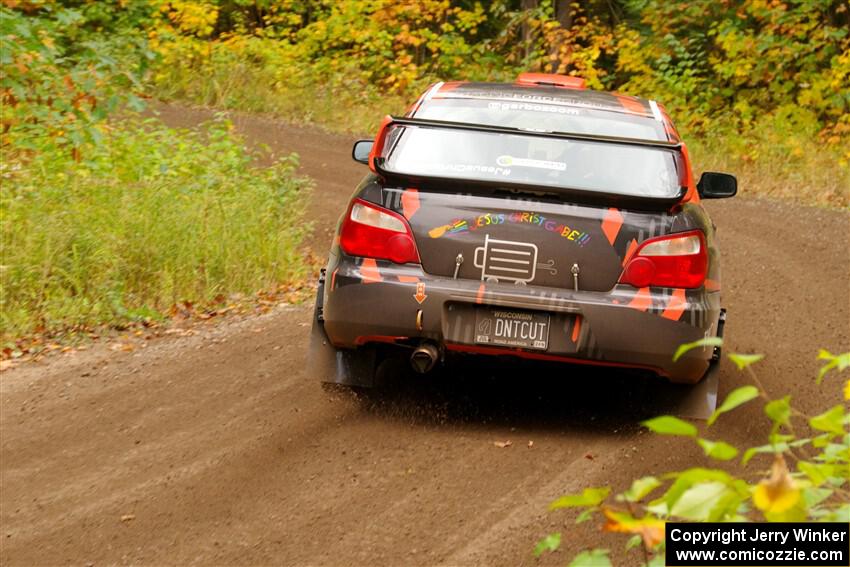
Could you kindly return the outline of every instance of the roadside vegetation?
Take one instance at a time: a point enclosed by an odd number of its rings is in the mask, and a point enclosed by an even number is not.
[[[261,169],[225,119],[217,120],[194,132],[166,128],[159,120],[140,118],[149,64],[158,60],[136,26],[149,12],[147,4],[130,2],[124,12],[107,2],[76,3],[72,9],[55,2],[8,3],[0,8],[3,114],[0,207],[0,242],[2,246],[0,312],[4,358],[37,352],[49,343],[97,333],[100,326],[156,325],[177,310],[203,313],[236,301],[235,297],[271,292],[303,279],[310,269],[299,246],[305,231],[302,215],[310,184],[295,175],[297,156],[289,156]]]
[[[252,158],[226,122],[211,123],[201,134],[170,129],[150,120],[121,122],[103,130],[101,142],[86,149],[85,158],[78,162],[65,152],[35,152],[21,168],[3,172],[3,267],[2,326],[7,333],[20,336],[38,329],[88,328],[107,321],[114,325],[161,320],[172,306],[186,301],[203,305],[222,303],[233,293],[249,294],[290,281],[300,280],[308,270],[298,248],[303,229],[299,203],[307,198],[304,183],[292,174],[297,160],[290,158],[264,169],[250,167]]]
[[[628,564],[661,567],[665,566],[665,522],[846,522],[850,516],[850,415],[845,404],[850,400],[850,383],[844,371],[850,368],[850,352],[836,355],[822,349],[817,358],[823,362],[816,383],[832,392],[825,398],[838,402],[816,415],[808,415],[793,404],[791,395],[776,397],[759,378],[752,366],[764,357],[757,354],[731,354],[727,356],[740,371],[747,373],[749,383],[731,391],[702,428],[673,416],[658,416],[642,424],[655,434],[681,437],[699,445],[709,466],[696,466],[680,471],[659,471],[652,475],[634,479],[628,488],[614,495],[610,486],[587,487],[580,494],[564,495],[551,503],[550,510],[559,514],[564,510],[577,511],[573,519],[576,525],[590,520],[600,522],[600,531],[623,535]],[[765,416],[771,425],[766,443],[746,448],[735,447],[713,434],[711,426],[725,414],[756,400],[762,401]],[[611,567],[611,549],[596,546],[576,554],[569,567]],[[574,548],[577,543],[555,531],[540,540],[533,550],[536,557],[558,550],[564,541]],[[721,345],[723,340],[715,338],[682,345],[677,356],[694,347]]]

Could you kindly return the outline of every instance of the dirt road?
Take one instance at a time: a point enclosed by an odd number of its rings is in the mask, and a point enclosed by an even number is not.
[[[606,483],[619,488],[638,475],[706,462],[688,442],[642,434],[637,421],[665,409],[654,402],[653,386],[609,371],[599,374],[580,368],[534,374],[480,369],[407,386],[375,403],[325,393],[304,366],[311,306],[280,308],[267,315],[210,324],[194,336],[159,339],[132,353],[112,352],[103,348],[22,366],[1,376],[0,562],[4,565],[48,564],[535,565],[531,550],[536,539],[555,529],[563,532],[567,549],[606,543],[622,550],[622,539],[602,535],[594,521],[573,529],[568,514],[546,512],[546,505],[559,494]],[[819,389],[813,385],[818,347],[844,352],[849,346],[848,214],[751,199],[743,186],[741,198],[708,204],[722,238],[728,349],[768,355],[757,371],[776,394],[791,393],[802,408],[818,408],[838,391],[838,381]],[[349,159],[351,138],[291,127],[264,118],[236,117],[236,125],[252,141],[301,154],[303,171],[317,181],[309,214],[317,229],[310,244],[323,253],[330,230],[363,169]],[[754,404],[714,426],[715,435],[742,447],[757,441],[767,422]],[[210,113],[166,107],[164,117],[172,124],[193,125]],[[721,396],[745,380],[725,361],[720,371]],[[546,558],[545,563],[566,564],[568,551]],[[493,442],[509,440],[513,446],[499,449]]]

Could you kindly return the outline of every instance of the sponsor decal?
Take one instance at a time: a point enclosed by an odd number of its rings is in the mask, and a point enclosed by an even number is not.
[[[426,163],[422,166],[429,169],[441,171],[480,173],[489,174],[495,176],[510,176],[511,172],[510,168],[490,165],[476,164],[452,163]]]
[[[489,212],[470,219],[456,219],[447,224],[432,228],[428,233],[431,238],[439,238],[447,234],[451,235],[475,231],[485,227],[507,224],[527,224],[559,235],[566,240],[572,241],[580,246],[584,246],[591,240],[591,235],[583,231],[575,229],[561,222],[533,212],[494,213]]]
[[[546,104],[539,104],[524,102],[490,102],[487,107],[492,110],[507,111],[526,111],[573,115],[580,115],[579,109],[563,106]]]
[[[528,92],[520,92],[500,90],[480,90],[471,89],[465,90],[461,93],[453,93],[451,98],[468,98],[479,99],[483,98],[495,101],[540,103],[554,105],[563,105],[578,108],[609,110],[613,108],[612,104],[589,100],[584,100],[564,93],[557,96],[551,96]]]
[[[497,164],[504,167],[516,166],[559,171],[566,171],[566,163],[561,162],[515,157],[508,155],[502,155],[497,158]]]

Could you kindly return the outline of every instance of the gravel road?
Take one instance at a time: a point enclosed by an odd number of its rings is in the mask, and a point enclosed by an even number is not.
[[[159,338],[132,352],[113,352],[104,346],[7,370],[0,380],[0,525],[0,562],[4,565],[88,564],[489,565],[531,565],[533,543],[551,530],[563,531],[565,549],[539,562],[565,565],[571,550],[596,544],[612,545],[619,559],[624,539],[600,533],[597,521],[572,528],[569,514],[547,512],[547,504],[560,494],[607,483],[621,489],[635,476],[707,463],[699,449],[682,440],[648,435],[637,425],[641,419],[669,410],[662,401],[667,386],[608,371],[583,368],[491,369],[476,367],[398,388],[377,401],[324,392],[304,364],[312,306],[279,307],[267,314],[200,324],[195,335]],[[850,214],[750,198],[744,185],[739,198],[708,204],[723,245],[724,304],[728,309],[727,346],[730,351],[765,353],[758,374],[776,395],[790,393],[802,408],[817,409],[836,397],[838,381],[815,387],[818,347],[845,352],[850,344],[848,249]],[[352,138],[295,127],[264,117],[235,115],[236,128],[252,143],[265,143],[278,153],[299,152],[303,171],[317,183],[307,216],[316,226],[308,245],[323,254],[338,216],[364,169],[349,158]],[[741,447],[760,442],[769,422],[752,403],[712,427],[713,434]],[[192,126],[212,116],[209,111],[163,106],[162,117],[172,125]],[[720,396],[745,382],[745,377],[726,361],[719,368]]]

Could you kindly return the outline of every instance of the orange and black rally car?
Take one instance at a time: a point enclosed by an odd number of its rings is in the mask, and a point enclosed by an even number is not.
[[[673,356],[680,344],[722,334],[725,317],[720,298],[720,262],[714,227],[700,200],[735,196],[738,184],[732,175],[706,172],[695,184],[686,148],[663,107],[654,101],[585,89],[580,78],[543,74],[522,74],[514,84],[456,82],[436,83],[414,103],[404,117],[385,117],[374,140],[360,140],[354,145],[352,158],[370,167],[341,218],[318,290],[311,345],[312,366],[324,381],[354,386],[373,386],[379,362],[387,356],[404,354],[418,372],[427,372],[456,355],[523,358],[558,362],[647,369],[674,382],[698,383],[719,354],[708,347],[693,349],[674,362]]]

